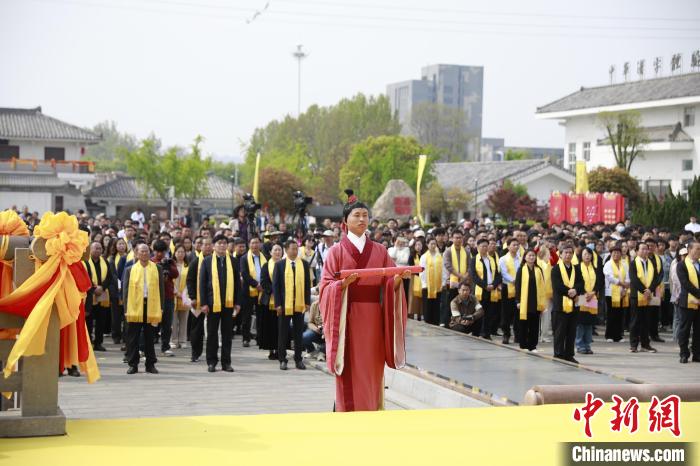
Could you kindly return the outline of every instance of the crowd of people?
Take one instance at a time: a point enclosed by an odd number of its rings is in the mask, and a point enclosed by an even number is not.
[[[593,355],[593,336],[601,334],[608,343],[627,343],[631,352],[657,352],[651,342],[663,342],[660,332],[669,331],[679,347],[680,363],[700,362],[700,286],[700,225],[693,216],[683,231],[641,227],[627,223],[586,225],[526,223],[497,224],[486,217],[424,228],[415,221],[371,220],[367,238],[385,246],[396,265],[421,265],[424,271],[404,281],[410,318],[509,345],[516,344],[523,350],[537,352],[538,343],[553,340],[554,358],[577,363],[575,355]],[[174,220],[147,218],[139,208],[125,219],[77,213],[81,227],[90,233],[90,253],[85,265],[93,283],[86,300],[86,316],[95,351],[104,351],[105,334],[124,351],[129,374],[136,373],[143,357],[146,371],[157,374],[158,344],[161,357],[174,357],[173,349],[190,349],[190,360],[196,364],[204,353],[208,372],[232,371],[232,340],[239,335],[244,348],[254,343],[286,371],[288,349],[293,349],[295,368],[305,370],[304,356],[325,359],[323,324],[318,305],[318,284],[328,251],[345,234],[340,223],[326,219],[306,231],[288,229],[286,224],[268,222],[257,235],[240,207],[232,220],[217,223],[205,217],[196,228],[188,215]],[[34,215],[26,216],[30,228],[37,222]],[[79,375],[77,368],[69,368],[69,375]]]

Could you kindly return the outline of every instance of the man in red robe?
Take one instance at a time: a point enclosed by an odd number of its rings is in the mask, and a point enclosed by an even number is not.
[[[320,306],[323,318],[328,368],[336,377],[336,411],[369,411],[383,409],[383,378],[385,361],[391,368],[401,368],[405,363],[405,329],[407,312],[406,299],[402,285],[402,279],[411,277],[409,272],[391,277],[382,276],[358,278],[357,274],[353,274],[342,280],[334,277],[340,270],[396,267],[383,246],[368,239],[365,233],[369,223],[369,210],[366,205],[358,201],[351,190],[346,190],[349,199],[343,210],[345,238],[331,248],[325,261],[320,286]]]

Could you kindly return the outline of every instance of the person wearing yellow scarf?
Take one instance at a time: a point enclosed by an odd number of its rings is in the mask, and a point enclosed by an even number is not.
[[[554,348],[554,357],[572,362],[578,363],[574,357],[574,350],[578,313],[578,308],[575,301],[577,296],[584,293],[583,285],[580,270],[572,264],[573,248],[569,243],[562,248],[559,265],[553,267],[551,274],[553,296],[552,301],[552,317]]]
[[[423,298],[423,317],[426,323],[438,326],[440,318],[440,306],[442,291],[444,286],[443,273],[443,258],[439,251],[436,240],[433,238],[428,241],[428,251],[420,257],[420,265],[424,268],[420,275]]]
[[[135,249],[135,254],[137,261],[126,269],[123,287],[123,301],[126,312],[127,330],[127,360],[129,367],[126,374],[132,374],[138,372],[139,356],[139,342],[142,332],[144,339],[144,350],[146,358],[146,372],[158,374],[158,370],[155,368],[156,358],[154,346],[155,327],[161,322],[162,314],[161,304],[164,299],[164,284],[161,267],[150,261],[150,250],[146,244],[139,244]]]
[[[293,326],[294,352],[295,367],[304,371],[305,367],[302,358],[302,336],[305,329],[304,312],[309,310],[311,299],[311,285],[309,264],[298,257],[298,244],[292,239],[285,243],[286,259],[276,263],[273,274],[272,282],[278,321],[278,356],[281,370],[287,370],[286,348],[289,337],[290,320]]]
[[[658,253],[658,241],[651,237],[644,240],[649,249],[649,258],[660,278],[658,285],[653,291],[655,296],[660,297],[659,305],[649,306],[649,333],[651,341],[662,343],[666,341],[659,336],[659,324],[661,317],[661,301],[663,301],[665,289],[663,279],[664,275],[663,264],[663,260]]]
[[[519,341],[518,336],[518,325],[516,319],[516,293],[515,282],[517,271],[520,268],[521,258],[518,254],[520,244],[517,239],[513,238],[508,241],[507,248],[507,253],[502,256],[499,260],[499,268],[501,275],[502,284],[501,289],[501,327],[503,334],[502,344],[509,344],[511,333],[511,326],[515,342]]]
[[[205,320],[206,316],[201,310],[202,303],[201,292],[199,284],[203,269],[202,266],[204,259],[212,254],[213,250],[212,240],[208,237],[198,237],[198,241],[201,248],[200,251],[195,251],[188,268],[187,281],[187,286],[188,294],[192,302],[192,309],[193,317],[190,332],[191,354],[191,362],[198,362],[202,354],[203,350]]]
[[[451,320],[449,308],[449,303],[457,296],[459,285],[461,282],[470,280],[468,268],[469,261],[468,252],[463,245],[463,232],[458,229],[453,231],[452,236],[452,245],[443,252],[443,265],[449,275],[449,280],[446,303],[441,307],[440,322],[440,326],[447,326]]]
[[[410,278],[410,293],[406,294],[408,305],[408,315],[413,317],[416,320],[422,320],[424,308],[424,303],[423,288],[420,274],[416,274]],[[425,242],[423,237],[419,237],[412,240],[412,244],[409,248],[410,250],[408,264],[410,266],[420,266],[421,256],[425,253],[426,247]]]
[[[649,327],[649,304],[660,281],[660,276],[649,258],[649,249],[646,243],[641,242],[637,244],[636,258],[630,262],[629,274],[631,286],[630,303],[630,352],[637,352],[639,344],[644,352],[657,352],[650,344]]]
[[[186,285],[189,269],[186,252],[184,247],[181,243],[176,246],[174,254],[175,264],[178,270],[178,276],[174,282],[174,289],[175,307],[172,326],[171,348],[187,348],[187,325],[191,302],[188,295]]]
[[[109,259],[110,266],[115,273],[115,278],[116,286],[114,288],[117,294],[118,299],[114,299],[111,308],[111,327],[112,337],[115,344],[120,344],[125,333],[125,328],[123,328],[124,320],[124,311],[122,297],[122,286],[121,279],[123,276],[127,261],[127,251],[128,247],[126,241],[122,238],[118,238],[114,243],[114,248]]]
[[[206,357],[209,372],[215,372],[218,361],[218,333],[220,328],[222,341],[221,350],[221,362],[222,370],[226,372],[234,372],[231,362],[231,346],[233,335],[233,319],[240,310],[240,281],[239,261],[233,259],[227,251],[228,240],[224,235],[218,234],[213,241],[215,254],[205,257],[202,263],[199,284],[202,303],[202,312],[207,315],[207,334]]]
[[[680,351],[680,363],[687,363],[690,356],[689,345],[691,328],[693,329],[692,362],[700,362],[700,247],[700,243],[696,242],[689,245],[688,255],[684,261],[678,264],[676,269],[681,288],[678,301],[680,312],[679,319],[678,340]]]
[[[484,317],[482,321],[481,337],[490,341],[494,327],[494,323],[498,324],[497,320],[500,315],[499,311],[500,307],[500,296],[498,290],[501,283],[501,275],[498,269],[498,265],[494,258],[488,255],[488,239],[482,238],[477,241],[477,254],[472,260],[470,270],[472,280],[475,286],[475,295],[484,310]]]
[[[546,292],[546,284],[543,270],[537,264],[537,257],[534,250],[527,250],[524,256],[524,260],[516,275],[516,297],[518,313],[519,335],[519,342],[520,348],[535,352],[539,338],[539,327],[540,313],[544,311],[547,303]]]
[[[282,247],[278,244],[274,244],[271,249],[270,259],[261,267],[261,278],[260,283],[262,290],[260,301],[260,306],[262,314],[261,319],[261,323],[258,336],[258,341],[260,348],[269,352],[268,359],[278,361],[277,349],[278,343],[278,321],[277,314],[272,286],[272,277],[274,270],[275,264],[282,259],[283,252]]]
[[[603,266],[603,273],[605,277],[606,295],[606,324],[605,337],[608,342],[619,342],[623,341],[623,318],[629,311],[630,282],[629,275],[629,264],[623,260],[621,248],[618,244],[610,248],[611,259]]]
[[[83,262],[91,279],[92,286],[88,291],[85,303],[86,313],[86,321],[88,325],[88,330],[91,334],[94,326],[93,345],[94,351],[106,351],[103,345],[104,334],[107,328],[108,321],[111,317],[110,291],[115,283],[115,273],[109,263],[102,257],[103,249],[102,244],[98,241],[94,241],[90,247],[90,258]]]
[[[252,316],[256,315],[256,335],[259,335],[263,309],[259,302],[262,296],[261,276],[262,268],[268,261],[260,251],[261,242],[257,237],[253,237],[249,242],[249,250],[244,256],[241,261],[241,274],[244,287],[244,304],[242,307],[242,326],[243,346],[248,348],[251,337],[251,324]]]
[[[579,270],[583,281],[586,303],[581,305],[576,333],[576,338],[575,343],[578,354],[593,354],[591,348],[593,332],[593,328],[596,322],[596,318],[598,311],[598,303],[604,286],[604,282],[600,268],[596,267],[593,262],[594,257],[594,253],[590,248],[586,247],[581,251],[581,261],[579,265]]]

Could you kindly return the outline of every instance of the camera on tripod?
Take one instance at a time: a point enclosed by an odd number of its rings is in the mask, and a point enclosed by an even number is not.
[[[257,211],[261,208],[261,204],[256,202],[255,197],[249,193],[245,193],[243,196],[243,207],[247,217],[250,219],[254,219]]]
[[[300,215],[304,214],[306,212],[307,206],[311,204],[313,200],[312,197],[305,196],[302,191],[295,191],[293,194],[293,198],[294,208],[296,212]]]

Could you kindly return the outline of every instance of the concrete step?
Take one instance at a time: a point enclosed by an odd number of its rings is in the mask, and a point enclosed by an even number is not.
[[[491,406],[490,404],[445,386],[436,383],[404,370],[396,370],[386,367],[385,373],[386,398],[407,409],[459,408],[464,407],[484,407]]]

